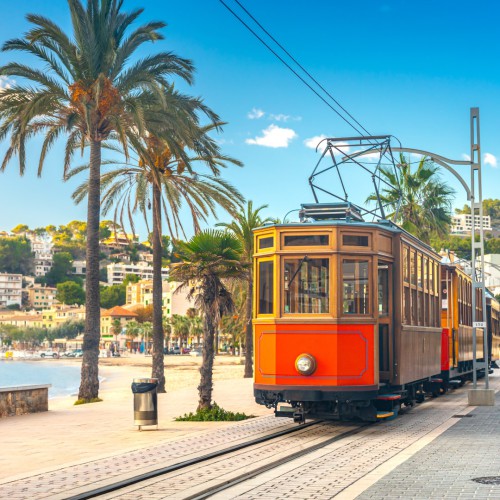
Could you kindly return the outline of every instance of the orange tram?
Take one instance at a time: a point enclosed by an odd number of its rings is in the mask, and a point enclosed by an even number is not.
[[[441,257],[427,245],[389,221],[365,222],[350,204],[313,204],[302,206],[300,223],[273,224],[255,230],[254,280],[254,320],[255,371],[254,392],[256,402],[275,409],[275,415],[293,417],[296,422],[303,422],[306,418],[379,420],[396,416],[402,405],[411,406],[423,400],[426,394],[437,396],[472,378],[472,280],[455,264],[441,264]],[[477,290],[478,322],[487,315],[491,360],[500,356],[500,308],[493,296],[488,298],[486,311],[482,311],[481,291]],[[483,361],[482,331],[477,329],[477,360]],[[484,376],[484,363],[476,375]]]

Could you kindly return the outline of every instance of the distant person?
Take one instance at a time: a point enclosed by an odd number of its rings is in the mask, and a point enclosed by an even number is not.
[[[113,343],[110,346],[111,355],[113,358],[115,351],[115,347]]]

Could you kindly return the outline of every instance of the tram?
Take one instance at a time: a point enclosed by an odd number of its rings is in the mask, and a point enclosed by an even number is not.
[[[254,326],[255,368],[254,395],[257,403],[274,408],[276,416],[290,416],[298,423],[308,418],[359,419],[369,421],[394,417],[403,405],[413,405],[430,392],[436,395],[447,390],[453,379],[463,381],[471,371],[470,279],[455,266],[441,267],[441,256],[415,237],[390,221],[365,222],[355,207],[347,203],[302,205],[299,223],[271,224],[255,230],[254,281]],[[441,309],[444,290],[459,301],[455,309],[449,299],[447,309]]]

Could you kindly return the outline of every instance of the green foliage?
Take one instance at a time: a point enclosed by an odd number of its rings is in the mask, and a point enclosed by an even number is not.
[[[134,274],[127,274],[124,279],[123,281],[123,285],[127,286],[127,285],[132,283],[136,283],[140,281],[140,277],[138,275]]]
[[[125,304],[126,300],[126,287],[122,284],[123,285],[104,286],[100,287],[101,292],[100,295],[100,303],[102,308],[109,309],[115,306],[120,306]]]
[[[56,286],[60,283],[71,281],[81,283],[81,278],[76,277],[71,274],[73,266],[73,259],[71,254],[67,252],[59,252],[54,254],[52,267],[41,281],[49,286]]]
[[[52,341],[57,338],[63,338],[72,339],[84,332],[85,326],[85,320],[69,320],[46,331],[46,340]]]
[[[72,281],[65,281],[67,282],[57,283],[57,292],[56,297],[59,302],[66,304],[75,304],[82,305],[85,301],[85,291],[81,285]]]
[[[86,399],[82,398],[75,401],[74,405],[79,405],[93,403],[100,402],[104,401],[102,399],[97,397],[97,398]]]
[[[5,307],[9,310],[20,310],[20,308],[21,308],[19,304],[12,304]]]
[[[32,273],[34,261],[30,241],[23,237],[8,237],[4,238],[0,238],[0,272],[28,275]]]
[[[214,402],[210,408],[198,409],[195,413],[191,412],[175,418],[175,421],[239,421],[251,418],[255,418],[255,416],[237,412],[237,413],[225,410],[220,407]]]
[[[25,233],[29,231],[29,227],[27,225],[23,224],[18,224],[18,225],[14,227],[11,231],[12,233],[17,234],[21,234]]]

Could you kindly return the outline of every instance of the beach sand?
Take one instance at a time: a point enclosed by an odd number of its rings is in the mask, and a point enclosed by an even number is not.
[[[202,359],[189,356],[165,356],[167,393],[158,395],[159,430],[154,427],[145,427],[140,433],[133,424],[133,395],[131,391],[132,378],[151,377],[151,358],[141,355],[130,355],[129,357],[100,359],[99,373],[105,380],[101,383],[100,394],[103,402],[84,405],[73,406],[76,396],[50,399],[48,412],[4,418],[0,420],[0,483],[68,465],[105,457],[163,442],[188,434],[197,433],[220,426],[229,426],[231,422],[175,422],[173,418],[196,410],[198,398],[199,368]],[[243,379],[243,366],[238,357],[218,356],[215,363],[213,400],[226,410],[237,411],[255,415],[270,415],[272,411],[255,403],[253,398],[252,379]],[[62,359],[41,361],[49,363],[80,364],[81,360]]]

